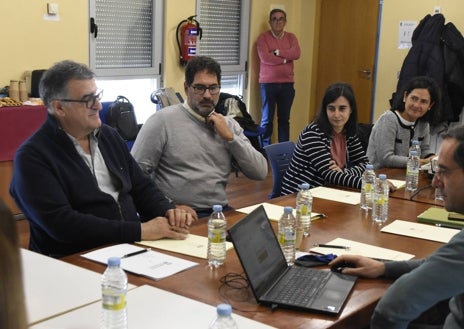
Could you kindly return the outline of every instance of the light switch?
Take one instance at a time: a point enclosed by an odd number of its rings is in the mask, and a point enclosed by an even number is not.
[[[58,15],[58,4],[56,3],[47,3],[47,14],[52,15]]]

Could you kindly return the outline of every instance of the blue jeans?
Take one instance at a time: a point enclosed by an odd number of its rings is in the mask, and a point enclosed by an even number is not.
[[[263,146],[269,145],[273,131],[273,121],[276,107],[277,105],[278,133],[278,142],[289,141],[290,130],[289,126],[290,112],[295,94],[294,83],[262,83],[260,86],[260,90],[262,102],[262,114],[261,125],[264,129],[263,140]]]

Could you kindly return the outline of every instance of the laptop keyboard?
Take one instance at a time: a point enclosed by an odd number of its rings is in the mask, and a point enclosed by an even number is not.
[[[318,295],[317,293],[322,289],[330,278],[331,272],[329,271],[314,270],[308,271],[308,268],[294,266],[290,268],[288,272],[280,282],[278,286],[271,293],[273,300],[280,303],[289,305],[302,306],[309,306]]]

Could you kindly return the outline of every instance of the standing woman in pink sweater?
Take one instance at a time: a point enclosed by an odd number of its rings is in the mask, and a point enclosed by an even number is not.
[[[284,10],[280,9],[274,9],[270,11],[269,22],[271,29],[265,32],[261,33],[257,40],[257,50],[260,61],[259,83],[262,102],[262,114],[261,125],[265,130],[263,138],[263,145],[265,146],[270,144],[273,128],[273,121],[276,107],[277,105],[278,131],[278,142],[289,141],[289,124],[290,112],[295,94],[294,83],[294,74],[293,61],[300,57],[301,50],[296,36],[292,33],[284,31],[286,23],[286,14]]]

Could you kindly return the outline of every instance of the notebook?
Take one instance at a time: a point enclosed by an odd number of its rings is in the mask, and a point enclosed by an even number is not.
[[[262,204],[230,228],[228,232],[248,279],[250,285],[257,302],[274,308],[279,307],[325,313],[335,315],[339,313],[355,283],[356,277],[319,269],[296,266],[288,266],[270,222]],[[298,278],[287,279],[295,273],[297,274]],[[285,296],[277,298],[282,292]],[[310,291],[303,291],[306,287]],[[304,279],[308,282],[299,281]],[[294,288],[289,286],[295,284]]]
[[[459,229],[464,228],[464,222],[461,214],[446,211],[444,208],[431,207],[425,211],[417,216],[419,222],[424,223],[430,224],[434,224],[438,226],[453,228]]]

